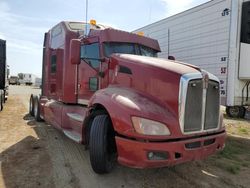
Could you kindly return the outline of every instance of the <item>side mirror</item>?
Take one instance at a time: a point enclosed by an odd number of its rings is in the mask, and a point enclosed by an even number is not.
[[[81,43],[80,40],[76,39],[72,39],[70,42],[70,50],[69,59],[70,63],[75,65],[80,64],[80,47]]]
[[[7,69],[7,79],[9,77],[10,73],[10,69],[8,67]]]
[[[175,60],[175,57],[173,56],[168,56],[168,59],[171,60]]]

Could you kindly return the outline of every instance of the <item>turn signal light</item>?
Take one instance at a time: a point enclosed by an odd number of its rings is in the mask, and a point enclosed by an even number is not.
[[[144,36],[144,32],[137,32],[137,35],[142,36]]]
[[[96,25],[96,20],[90,20],[90,24],[92,25]]]

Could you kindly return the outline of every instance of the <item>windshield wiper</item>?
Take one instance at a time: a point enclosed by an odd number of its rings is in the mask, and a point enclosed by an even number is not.
[[[95,60],[103,62],[105,61],[105,58],[92,58],[84,57],[79,58],[82,60]]]

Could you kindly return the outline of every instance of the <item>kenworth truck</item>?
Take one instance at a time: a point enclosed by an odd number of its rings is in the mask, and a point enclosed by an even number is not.
[[[117,161],[121,164],[131,167],[138,168],[162,167],[204,158],[223,148],[226,134],[220,113],[220,91],[218,78],[209,73],[194,66],[176,61],[157,58],[157,53],[161,51],[157,41],[140,35],[118,30],[97,24],[92,21],[90,25],[79,22],[67,22],[63,21],[45,33],[43,53],[42,91],[41,96],[31,95],[29,112],[38,121],[44,120],[63,132],[69,138],[79,143],[85,144],[89,151],[91,164],[94,171],[101,174],[110,172]]]

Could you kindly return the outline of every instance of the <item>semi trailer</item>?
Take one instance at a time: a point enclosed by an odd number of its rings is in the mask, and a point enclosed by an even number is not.
[[[4,110],[3,109],[3,105],[7,99],[8,95],[8,87],[7,82],[8,72],[9,72],[7,68],[6,61],[6,41],[1,39],[0,40],[0,111]]]
[[[23,79],[21,81],[23,84],[31,86],[30,85],[36,84],[35,83],[35,81],[37,77],[33,74],[27,73],[23,73]]]
[[[89,149],[91,166],[95,172],[101,174],[110,172],[117,161],[123,165],[135,168],[148,168],[169,166],[189,161],[202,159],[223,149],[226,135],[222,116],[220,112],[220,96],[219,79],[210,73],[195,66],[176,61],[157,58],[157,54],[161,50],[156,40],[136,34],[115,29],[95,23],[70,22],[62,21],[46,33],[44,38],[42,84],[41,96],[31,95],[30,99],[29,112],[38,121],[44,120],[49,124],[60,130],[69,138],[84,145]]]
[[[167,58],[172,55],[178,60],[198,66],[210,72],[219,78],[221,91],[221,104],[226,106],[226,111],[229,116],[234,117],[244,117],[246,108],[250,105],[249,91],[250,85],[250,64],[249,60],[250,56],[250,1],[242,0],[213,0],[201,5],[151,24],[135,30],[134,32],[143,32],[147,36],[158,40],[162,51],[159,55],[159,57]]]

